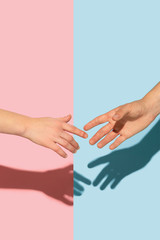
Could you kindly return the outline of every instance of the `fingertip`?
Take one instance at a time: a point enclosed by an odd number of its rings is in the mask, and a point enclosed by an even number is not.
[[[89,141],[90,145],[93,145],[94,143],[94,142],[91,138]]]
[[[111,144],[109,147],[110,150],[113,150],[114,148]]]
[[[103,147],[101,143],[98,143],[97,146],[100,150],[102,147]]]
[[[97,186],[97,183],[95,181],[91,184],[95,187]]]
[[[110,150],[114,150],[116,147],[114,145],[110,145],[109,148]]]
[[[83,136],[85,139],[88,138],[88,134],[87,133],[83,133]]]
[[[62,118],[66,123],[70,121],[72,117],[72,116],[73,115],[69,114],[67,115],[63,118]]]
[[[72,117],[72,115],[70,113],[67,117],[71,119]]]
[[[86,131],[88,130],[88,129],[87,125],[86,125],[82,128]]]
[[[89,168],[90,168],[90,163],[86,166]]]

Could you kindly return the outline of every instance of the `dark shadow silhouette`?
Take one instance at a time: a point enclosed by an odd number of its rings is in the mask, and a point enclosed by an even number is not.
[[[131,174],[143,168],[149,163],[152,158],[160,149],[160,119],[155,125],[143,139],[137,144],[132,147],[119,150],[115,150],[115,151],[105,156],[96,159],[88,164],[88,167],[91,168],[95,167],[99,165],[104,164],[105,166],[98,175],[93,182],[93,185],[96,186],[100,184],[102,180],[104,180],[100,187],[101,190],[104,190],[110,183],[113,190],[120,182],[123,179],[130,174]]]
[[[36,190],[42,192],[47,195],[68,205],[73,205],[73,165],[71,164],[66,167],[58,169],[42,172],[28,171],[15,169],[3,166],[0,166],[0,188],[11,189],[17,189]]]
[[[82,186],[81,182],[85,184],[90,185],[91,183],[91,181],[85,177],[75,171],[74,172],[74,195],[76,196],[80,196],[82,195],[84,191],[84,187]]]

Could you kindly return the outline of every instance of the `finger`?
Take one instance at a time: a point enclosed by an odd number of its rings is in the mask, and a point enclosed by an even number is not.
[[[107,177],[105,176],[109,174],[106,173],[107,169],[106,166],[98,175],[94,181],[93,182],[93,186],[97,186],[102,180],[104,177]]]
[[[65,123],[63,127],[63,129],[69,132],[79,136],[83,138],[87,138],[88,136],[88,134],[74,126],[69,124]]]
[[[120,120],[124,117],[130,112],[130,108],[129,104],[124,104],[126,105],[121,106],[116,112],[112,118],[115,122],[116,121]]]
[[[61,137],[68,141],[74,148],[79,149],[79,144],[74,140],[73,136],[72,136],[66,132],[64,131],[61,135]]]
[[[109,184],[113,179],[113,176],[108,176],[100,187],[101,190],[104,190]]]
[[[88,185],[92,184],[91,183],[91,181],[85,177],[75,171],[74,172],[74,177],[75,179],[80,181]]]
[[[80,192],[75,189],[74,190],[74,196],[81,196],[82,194],[82,192]]]
[[[127,139],[123,136],[119,136],[110,146],[109,148],[112,150],[116,148]]]
[[[78,189],[80,191],[84,191],[84,187],[80,185],[77,181],[74,181],[74,188]]]
[[[95,118],[89,122],[84,126],[84,130],[87,130],[85,131],[89,130],[94,127],[100,124],[104,123],[108,121],[108,117],[109,118],[107,113],[104,114],[99,116]]]
[[[115,138],[119,135],[119,134],[113,131],[112,131],[107,135],[105,135],[107,136],[103,139],[97,144],[98,148],[102,148],[103,147]]]
[[[117,188],[115,187],[120,183],[121,179],[119,178],[120,179],[116,179],[111,185],[111,189]]]
[[[52,149],[54,151],[59,155],[64,158],[67,158],[67,154],[63,151],[61,147],[56,144],[52,142],[48,145],[48,148]]]
[[[70,121],[72,117],[70,113],[69,115],[68,115],[64,117],[59,118],[59,120],[66,122],[66,123]]]
[[[73,200],[70,200],[64,196],[62,196],[62,198],[60,200],[67,205],[72,206],[73,204]]]
[[[113,127],[111,124],[112,123],[108,123],[107,125],[103,127],[91,138],[89,142],[90,142],[91,146],[92,145],[96,143],[103,137],[111,131]]]
[[[60,137],[58,138],[56,138],[55,141],[63,147],[73,153],[76,153],[77,151],[78,150],[74,147],[68,142],[64,139]]]
[[[63,168],[67,171],[73,171],[73,164],[69,164],[71,165],[67,165],[66,167]]]
[[[102,164],[106,163],[110,164],[109,163],[111,159],[110,153],[109,155],[106,155],[102,157],[98,158],[94,160],[88,164],[88,168],[92,168],[98,166]]]

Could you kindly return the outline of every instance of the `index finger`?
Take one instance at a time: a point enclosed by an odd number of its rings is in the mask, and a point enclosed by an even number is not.
[[[91,129],[92,128],[98,125],[106,122],[109,121],[109,118],[107,113],[104,114],[99,116],[95,118],[89,122],[84,126],[84,130],[86,130],[86,131]]]
[[[92,184],[91,183],[91,181],[87,178],[75,171],[74,172],[74,179],[78,180],[88,185]]]
[[[74,134],[83,138],[87,138],[88,136],[88,134],[74,126],[69,124],[65,123],[63,129],[69,132]]]

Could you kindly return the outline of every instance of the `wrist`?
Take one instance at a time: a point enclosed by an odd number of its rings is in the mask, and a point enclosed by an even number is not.
[[[160,82],[158,82],[158,84],[149,92],[143,97],[143,101],[145,105],[148,110],[149,114],[151,114],[152,117],[155,118],[160,114]]]
[[[145,95],[142,99],[141,99],[144,105],[146,114],[150,115],[151,117],[151,118],[155,119],[160,113],[160,97],[158,96],[153,96],[150,94]]]
[[[26,116],[23,122],[23,126],[21,130],[19,135],[22,137],[27,138],[28,138],[28,133],[31,128],[32,123],[33,119],[34,118]]]

